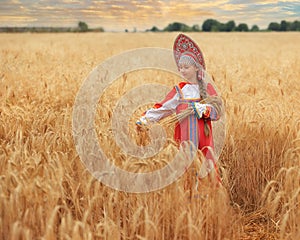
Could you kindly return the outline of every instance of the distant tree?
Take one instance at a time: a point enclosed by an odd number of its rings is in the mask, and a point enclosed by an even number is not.
[[[220,30],[220,24],[216,25],[213,25],[211,29],[211,32],[219,32]]]
[[[268,27],[268,30],[275,31],[279,31],[280,29],[280,24],[279,24],[275,22],[271,22]]]
[[[154,26],[149,30],[149,29],[145,31],[157,32],[161,31],[155,26]]]
[[[215,31],[219,31],[224,32],[226,31],[226,24],[222,23],[217,24],[219,25],[213,26],[213,30]]]
[[[164,31],[172,32],[173,31],[179,31],[186,32],[191,31],[191,28],[187,25],[183,23],[177,22],[176,22],[169,24],[165,29],[164,27]]]
[[[80,32],[84,32],[88,31],[88,25],[84,22],[80,21],[78,24],[78,27]]]
[[[284,19],[283,21],[281,21],[279,29],[281,31],[287,31],[287,23]]]
[[[234,31],[234,30],[236,26],[235,22],[232,20],[230,21],[228,21],[225,25],[225,31],[229,32]]]
[[[202,25],[202,30],[206,32],[215,31],[219,31],[219,27],[220,23],[217,20],[213,19],[208,19],[204,21]]]
[[[297,20],[291,23],[291,31],[300,31],[300,21],[297,21]]]
[[[240,23],[236,28],[235,30],[238,31],[242,32],[246,32],[249,31],[248,25],[244,23]]]
[[[254,25],[252,26],[250,31],[255,32],[259,31],[259,27],[256,25]]]
[[[200,30],[200,26],[197,24],[196,24],[192,26],[192,31],[195,32],[199,32]]]
[[[128,29],[125,29],[126,34],[128,31]]]
[[[288,22],[284,20],[282,20],[280,24],[280,31],[290,31],[292,28],[292,23],[290,22]]]

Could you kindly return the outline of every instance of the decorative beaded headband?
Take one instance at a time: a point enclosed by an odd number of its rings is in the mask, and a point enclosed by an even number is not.
[[[174,56],[177,66],[179,66],[179,62],[180,58],[182,55],[186,55],[193,58],[194,59],[196,63],[200,64],[204,70],[206,69],[204,59],[201,51],[197,44],[190,38],[187,36],[183,34],[179,34],[175,40],[174,42],[173,49]]]

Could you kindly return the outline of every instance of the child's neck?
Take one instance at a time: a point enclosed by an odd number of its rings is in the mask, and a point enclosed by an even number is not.
[[[197,79],[195,78],[193,79],[187,79],[187,82],[195,84],[197,83]]]

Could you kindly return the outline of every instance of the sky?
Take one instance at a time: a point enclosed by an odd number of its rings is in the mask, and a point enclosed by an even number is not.
[[[84,1],[74,0],[0,0],[0,27],[12,26],[17,27],[30,27],[34,26],[57,27],[76,27],[79,21],[86,22],[90,28],[102,27],[107,31],[123,31],[126,29],[131,30],[143,31],[151,28],[155,26],[162,29],[170,23],[177,22],[181,22],[191,26],[197,24],[201,27],[203,22],[207,19],[212,18],[224,23],[233,19],[236,24],[243,23],[247,23],[250,28],[254,23],[262,29],[266,29],[270,22],[279,22],[283,20],[291,21],[300,20],[300,0],[284,0],[280,1],[272,0],[239,0],[235,1],[231,0],[217,0],[213,1],[207,0],[142,0],[138,1],[134,0],[88,0]]]

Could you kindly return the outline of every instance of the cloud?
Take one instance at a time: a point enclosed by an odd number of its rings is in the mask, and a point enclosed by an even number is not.
[[[25,25],[29,24],[51,26],[74,26],[80,21],[86,21],[90,27],[97,27],[101,26],[108,30],[124,30],[124,28],[132,28],[136,27],[141,30],[155,26],[162,28],[172,22],[177,21],[185,23],[189,25],[197,24],[201,25],[203,21],[209,18],[214,18],[220,21],[234,20],[237,22],[243,22],[251,24],[267,24],[267,21],[279,21],[285,19],[299,18],[300,6],[298,0],[284,0],[280,1],[270,0],[218,0],[214,1],[200,0],[138,0],[89,0],[85,1],[73,0],[42,0],[38,1],[28,0],[1,0],[1,5],[0,12],[1,20],[0,27],[9,23],[12,25]]]
[[[0,16],[1,23],[3,20],[3,22],[7,22],[8,23],[12,21],[15,22],[32,22],[36,20],[36,18],[25,16]]]
[[[99,17],[103,21],[110,19],[115,19],[119,21],[116,23],[112,23],[117,29],[121,24],[133,28],[133,27],[144,28],[149,28],[155,25],[161,28],[167,26],[165,25],[173,21],[181,21],[187,23],[196,23],[208,16],[213,16],[214,13],[210,10],[201,10],[195,2],[188,5],[189,1],[172,1],[172,3],[165,1],[155,1],[150,0],[146,1],[96,1],[91,3],[88,8],[81,11],[85,16],[88,11],[88,15],[93,15]]]
[[[276,0],[262,0],[264,1],[260,0],[250,0],[250,1],[255,3],[258,4],[262,4],[262,5],[266,4],[270,4],[285,3],[299,3],[299,0],[278,0],[280,1]]]
[[[243,10],[247,8],[247,5],[245,4],[226,4],[221,7],[219,8],[226,11],[238,11]]]

